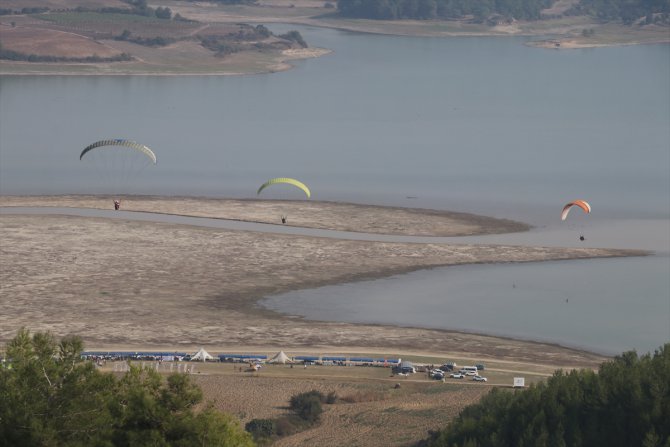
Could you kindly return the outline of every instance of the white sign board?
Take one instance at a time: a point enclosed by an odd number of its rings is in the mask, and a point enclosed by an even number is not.
[[[522,377],[515,377],[513,382],[513,386],[514,388],[521,387],[525,387],[525,379]]]

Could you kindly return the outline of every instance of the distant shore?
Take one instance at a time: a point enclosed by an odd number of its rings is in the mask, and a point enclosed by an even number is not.
[[[243,51],[221,57],[208,53],[195,41],[178,41],[159,48],[155,48],[109,39],[91,39],[89,33],[62,25],[56,30],[49,24],[20,15],[0,16],[0,25],[5,31],[3,46],[9,49],[17,48],[28,54],[51,55],[51,46],[44,47],[45,42],[56,43],[62,34],[70,40],[59,45],[59,56],[82,57],[108,52],[112,55],[127,53],[133,57],[131,61],[87,63],[1,61],[0,75],[94,75],[117,76],[134,75],[157,76],[223,76],[271,73],[290,69],[294,60],[319,57],[331,53],[330,49],[309,47],[267,52]],[[172,11],[205,27],[244,23],[253,24],[287,24],[316,27],[363,33],[418,37],[496,37],[525,36],[530,38],[526,45],[549,49],[569,49],[642,44],[670,43],[670,28],[657,25],[625,25],[613,23],[600,23],[585,16],[556,18],[533,21],[512,21],[491,26],[463,20],[397,20],[393,21],[350,19],[324,13],[323,5],[295,8],[288,4],[270,9],[251,6],[224,6],[213,4],[175,1],[170,4]],[[34,34],[32,42],[25,36],[19,42],[10,38],[19,29],[23,36]]]
[[[9,341],[20,327],[62,334],[73,333],[83,336],[88,347],[182,348],[204,346],[214,351],[236,350],[242,347],[327,352],[401,352],[446,354],[555,365],[595,365],[603,356],[549,344],[449,331],[362,324],[309,321],[296,317],[284,316],[257,306],[256,301],[266,296],[293,290],[381,277],[433,267],[476,263],[519,262],[645,255],[644,251],[585,248],[570,248],[395,243],[323,239],[312,237],[225,230],[118,219],[3,214],[0,218],[2,233],[0,280],[5,306],[0,317],[0,341]],[[278,207],[290,207],[290,219],[305,226],[316,225],[321,219],[310,215],[334,213],[344,222],[357,219],[364,231],[377,226],[376,216],[385,215],[383,232],[393,228],[396,234],[437,229],[443,235],[452,224],[462,235],[523,228],[523,224],[457,213],[320,202],[240,201],[205,199],[151,197],[127,199],[123,205],[132,211],[150,207],[155,211],[191,215],[199,208],[202,214],[224,217],[233,214],[252,220],[276,219]],[[56,206],[96,207],[110,208],[111,200],[86,196],[2,197],[0,206],[37,206],[46,202]]]

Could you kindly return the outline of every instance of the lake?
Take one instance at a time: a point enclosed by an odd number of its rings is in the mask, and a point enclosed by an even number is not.
[[[273,308],[310,317],[460,329],[546,340],[610,353],[632,348],[648,351],[670,340],[670,91],[670,45],[654,45],[557,51],[526,47],[524,38],[417,38],[382,36],[300,27],[308,44],[334,50],[325,57],[297,62],[295,69],[286,72],[242,77],[0,77],[0,193],[7,194],[108,193],[95,172],[79,162],[79,154],[86,145],[104,138],[130,138],[154,148],[159,162],[134,179],[128,193],[253,198],[259,185],[270,177],[297,177],[310,186],[314,200],[334,200],[465,211],[520,220],[536,226],[532,232],[476,241],[510,240],[519,243],[577,245],[580,233],[591,246],[649,248],[658,254],[647,258],[494,266],[471,266],[428,271],[377,281],[342,286],[337,292],[317,290],[270,298]],[[594,208],[590,216],[574,211],[567,222],[559,222],[560,207],[575,198],[587,199]],[[292,191],[280,188],[268,192],[267,198],[301,198]],[[554,305],[564,305],[548,321],[541,316]],[[589,287],[571,279],[578,274],[588,278]],[[297,27],[268,25],[276,33]],[[485,307],[498,316],[496,321],[486,314]]]

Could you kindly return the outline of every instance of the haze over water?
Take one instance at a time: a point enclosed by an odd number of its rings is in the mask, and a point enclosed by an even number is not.
[[[522,38],[411,38],[353,34],[330,30],[299,28],[309,44],[335,50],[330,56],[298,62],[296,69],[276,74],[234,77],[0,77],[0,193],[7,194],[104,193],[104,189],[77,159],[82,147],[103,138],[130,138],[156,149],[158,165],[144,171],[131,188],[138,193],[254,198],[257,185],[274,176],[298,177],[311,187],[314,200],[336,200],[467,211],[525,221],[537,227],[528,234],[477,239],[483,241],[563,245],[578,245],[577,235],[586,232],[588,246],[647,248],[659,254],[648,258],[500,266],[472,266],[425,272],[379,281],[373,291],[369,282],[344,287],[346,294],[305,290],[301,298],[273,297],[273,307],[312,317],[462,329],[544,339],[611,352],[632,348],[648,350],[670,340],[670,123],[670,46],[659,45],[556,51],[526,47]],[[558,222],[561,205],[575,198],[587,199],[594,206],[592,215],[571,214],[569,223]],[[301,198],[288,190],[279,190],[268,198]],[[271,26],[276,33],[296,28]],[[542,311],[554,317],[543,323]]]

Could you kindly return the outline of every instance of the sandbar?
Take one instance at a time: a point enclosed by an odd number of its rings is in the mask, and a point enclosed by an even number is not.
[[[362,352],[455,355],[564,366],[597,365],[604,356],[555,345],[450,331],[348,323],[308,321],[294,316],[283,316],[255,305],[259,299],[276,293],[381,277],[428,268],[475,263],[524,262],[571,259],[646,255],[644,251],[590,248],[568,248],[497,245],[407,243],[337,240],[314,237],[216,229],[172,224],[86,217],[18,215],[2,212],[0,226],[3,235],[0,247],[0,343],[10,340],[22,326],[34,331],[50,331],[59,337],[72,332],[83,337],[88,349],[147,349],[194,350],[202,345],[212,352],[279,349],[310,352]],[[526,229],[527,225],[501,220],[496,232],[496,219],[437,211],[392,209],[380,225],[373,216],[387,212],[384,207],[320,202],[236,201],[211,199],[150,197],[126,200],[123,205],[135,210],[216,216],[251,220],[276,219],[278,208],[290,207],[291,222],[307,226],[325,225],[324,221],[310,216],[317,212],[336,214],[344,227],[357,219],[364,230],[392,231],[398,234],[431,234],[430,229],[446,235],[451,224],[462,234],[479,234]],[[0,206],[37,206],[49,201],[53,206],[110,207],[111,200],[84,196],[14,197],[0,197]]]

